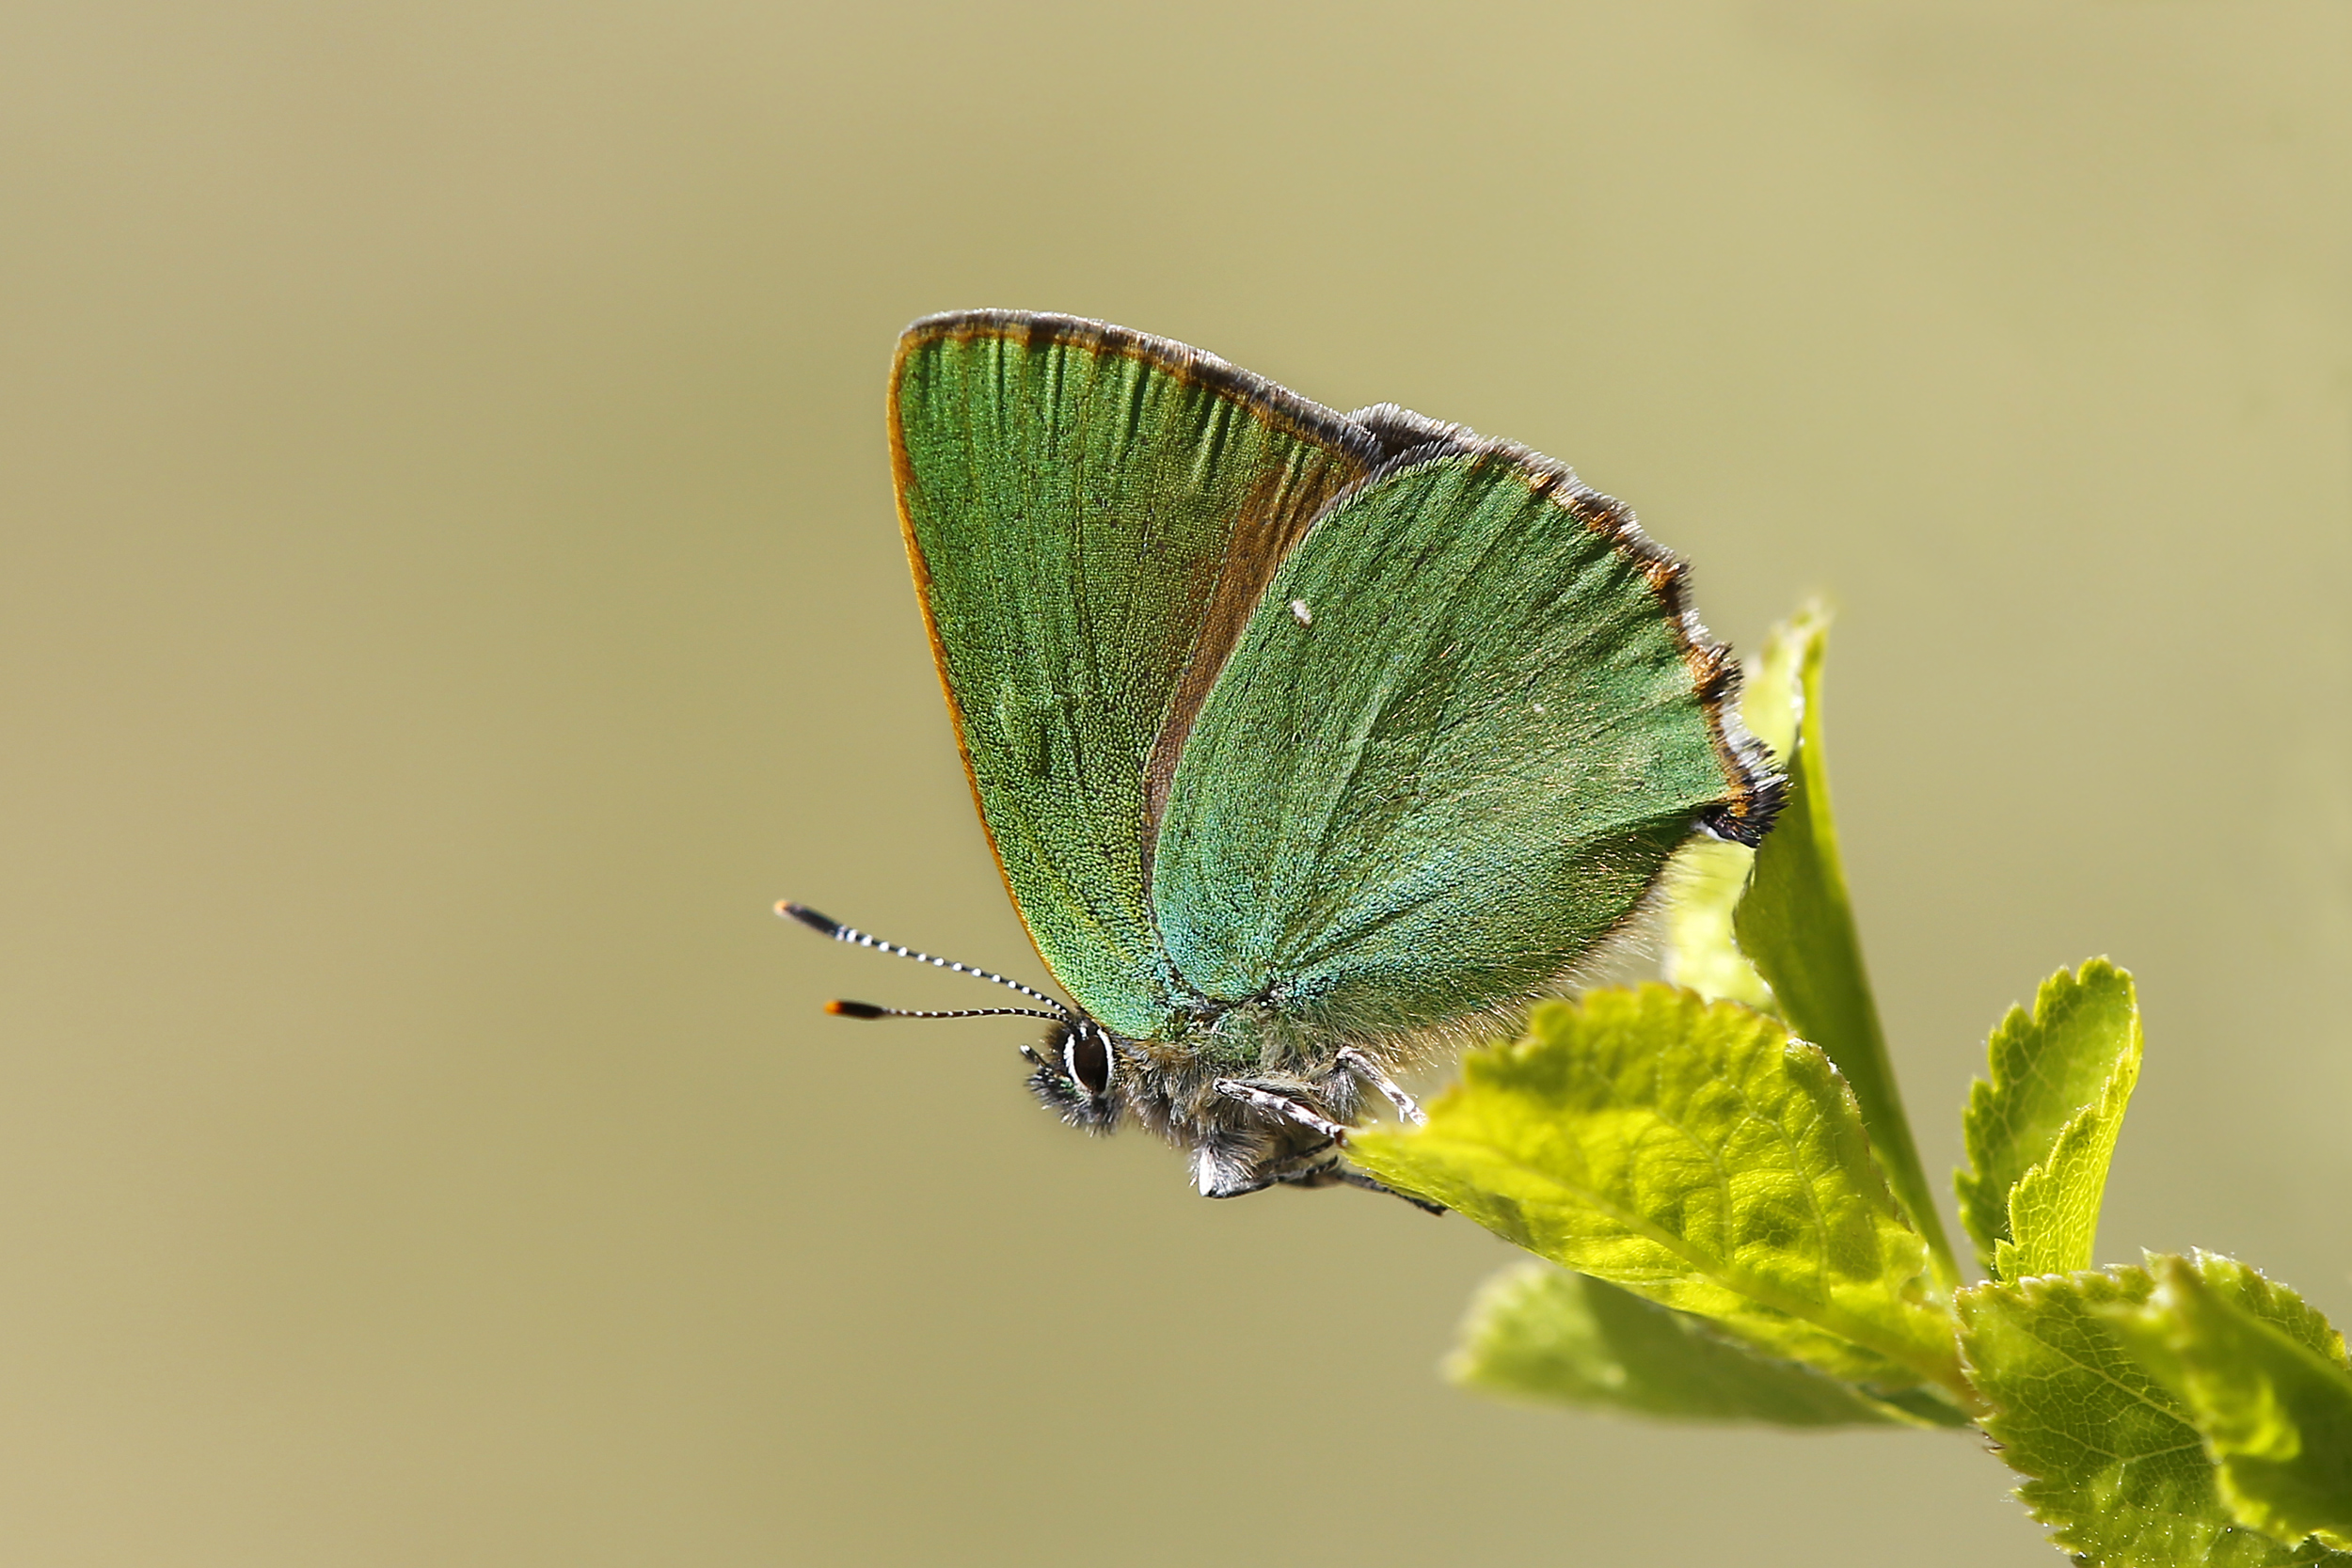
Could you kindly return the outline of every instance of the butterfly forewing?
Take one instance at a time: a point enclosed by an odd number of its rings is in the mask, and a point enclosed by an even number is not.
[[[1379,449],[1362,427],[1220,361],[1172,342],[1068,317],[977,312],[925,319],[904,334],[893,379],[890,416],[900,512],[938,661],[977,803],[1009,888],[1046,964],[1077,1003],[1114,1030],[1139,1038],[1165,1033],[1174,976],[1152,923],[1149,866],[1159,813],[1194,716],[1279,562],[1327,500],[1371,469]]]

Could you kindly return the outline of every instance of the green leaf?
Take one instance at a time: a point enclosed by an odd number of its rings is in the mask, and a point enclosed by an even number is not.
[[[1734,911],[1746,885],[1756,852],[1742,845],[1695,836],[1677,852],[1665,874],[1668,895],[1661,972],[1669,982],[1689,988],[1712,1000],[1732,1000],[1762,1012],[1777,1011],[1770,988],[1738,948],[1733,932]]]
[[[1963,1122],[1971,1168],[1955,1172],[1962,1219],[1988,1273],[2001,1279],[2090,1269],[2107,1167],[2141,1062],[2142,1032],[2132,976],[2103,958],[2093,958],[2073,974],[2062,970],[2042,984],[2031,1016],[2014,1006],[1989,1037],[1991,1081],[1974,1083]]]
[[[1751,734],[1781,759],[1791,759],[1797,747],[1801,714],[1804,659],[1819,629],[1825,629],[1829,618],[1826,608],[1817,602],[1804,607],[1790,620],[1772,628],[1760,650],[1745,671],[1740,714]]]
[[[1661,972],[1669,982],[1687,986],[1712,999],[1733,1000],[1764,1012],[1779,1012],[1770,988],[1739,948],[1734,935],[1734,912],[1744,893],[1756,853],[1743,845],[1699,836],[1685,844],[1667,872],[1668,898]],[[1773,636],[1745,673],[1741,716],[1749,730],[1778,757],[1788,757],[1794,746],[1798,639]]]
[[[2289,1291],[2229,1259],[2151,1259],[2155,1290],[2143,1307],[2118,1313],[2112,1323],[2138,1359],[2188,1411],[2217,1468],[2219,1495],[2241,1523],[2286,1541],[2314,1534],[2330,1546],[2352,1550],[2352,1381],[2340,1335]],[[2262,1313],[2245,1303],[2282,1295],[2291,1299]],[[2218,1289],[2199,1269],[2228,1281]]]
[[[1927,1241],[1937,1278],[1947,1288],[1958,1282],[1958,1267],[1935,1208],[1902,1106],[1863,959],[1833,819],[1822,736],[1821,674],[1828,623],[1826,613],[1815,606],[1775,631],[1766,668],[1784,660],[1795,669],[1796,743],[1787,761],[1790,793],[1775,826],[1758,851],[1749,889],[1734,913],[1737,942],[1776,997],[1780,1012],[1797,1035],[1820,1046],[1851,1085],[1875,1151],[1906,1217]]]
[[[2189,1413],[2126,1345],[2110,1315],[2149,1302],[2155,1283],[2145,1268],[2112,1269],[1974,1286],[1958,1293],[1961,1342],[1972,1381],[1994,1409],[1980,1424],[2001,1446],[2001,1457],[2027,1479],[2017,1494],[2038,1519],[2052,1527],[2054,1543],[2091,1563],[2217,1568],[2276,1568],[2287,1564],[2352,1562],[2314,1543],[2286,1544],[2238,1524],[2225,1504]],[[2201,1258],[2197,1266],[2205,1282],[2290,1335],[2309,1331],[2310,1310],[2282,1288],[2249,1289],[2245,1272]]]
[[[1966,1418],[1947,1405],[1915,1415],[1793,1361],[1768,1359],[1712,1332],[1697,1318],[1659,1306],[1596,1278],[1529,1261],[1491,1277],[1473,1300],[1449,1370],[1456,1382],[1486,1392],[1609,1413],[1686,1421],[1760,1423],[1803,1428],[1881,1425],[1966,1424]]]
[[[1876,1170],[1852,1097],[1819,1048],[1792,1038],[1776,1019],[1656,984],[1587,993],[1580,1006],[1554,1002],[1534,1010],[1525,1040],[1470,1053],[1460,1081],[1431,1104],[1425,1129],[1373,1128],[1351,1134],[1350,1158],[1380,1180],[1441,1202],[1534,1253],[1715,1323],[1766,1355],[1803,1360],[1834,1376],[1893,1390],[1932,1382],[1971,1399],[1958,1370],[1949,1318],[1926,1300],[1923,1243],[1903,1220]]]

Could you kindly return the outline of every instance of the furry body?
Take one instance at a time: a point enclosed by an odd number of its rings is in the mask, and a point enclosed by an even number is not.
[[[1339,1158],[1339,1141],[1291,1116],[1273,1115],[1218,1087],[1233,1084],[1261,1091],[1343,1127],[1359,1120],[1362,1103],[1359,1080],[1334,1048],[1317,1059],[1292,1051],[1247,1074],[1218,1065],[1205,1053],[1181,1044],[1106,1038],[1112,1066],[1108,1082],[1096,1093],[1070,1068],[1068,1044],[1073,1033],[1103,1028],[1088,1018],[1050,1029],[1029,1081],[1033,1092],[1070,1125],[1107,1133],[1129,1117],[1189,1153],[1194,1185],[1206,1196],[1230,1197],[1278,1184],[1318,1185]]]

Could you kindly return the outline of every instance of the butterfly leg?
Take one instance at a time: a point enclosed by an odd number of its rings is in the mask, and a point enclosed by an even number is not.
[[[1447,1212],[1444,1207],[1384,1183],[1367,1174],[1340,1164],[1336,1158],[1326,1158],[1279,1172],[1264,1180],[1264,1184],[1316,1188],[1336,1185],[1345,1185],[1395,1197],[1433,1215],[1441,1215]]]
[[[1271,1090],[1231,1079],[1216,1079],[1213,1085],[1216,1093],[1284,1120],[1290,1121],[1338,1144],[1344,1144],[1348,1128],[1299,1101]]]
[[[1218,1094],[1295,1124],[1330,1141],[1322,1156],[1286,1170],[1261,1176],[1248,1186],[1217,1191],[1215,1196],[1233,1196],[1278,1183],[1311,1187],[1337,1183],[1394,1196],[1434,1215],[1445,1213],[1443,1207],[1397,1189],[1338,1163],[1338,1150],[1344,1147],[1349,1129],[1298,1100],[1270,1088],[1229,1079],[1217,1079],[1213,1085]],[[1351,1050],[1342,1053],[1342,1062],[1380,1087],[1401,1111],[1418,1121],[1425,1120],[1415,1102],[1367,1057]]]
[[[1386,1184],[1364,1173],[1351,1168],[1340,1167],[1333,1171],[1333,1178],[1340,1182],[1372,1192],[1393,1196],[1433,1215],[1441,1216],[1448,1212],[1443,1206]]]
[[[1339,1050],[1336,1059],[1339,1064],[1375,1088],[1391,1102],[1406,1120],[1415,1125],[1426,1125],[1428,1118],[1412,1096],[1406,1092],[1371,1056],[1351,1045]]]

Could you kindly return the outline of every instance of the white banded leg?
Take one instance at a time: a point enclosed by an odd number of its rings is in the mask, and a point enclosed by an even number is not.
[[[1276,1092],[1231,1079],[1216,1079],[1213,1085],[1216,1092],[1279,1118],[1290,1121],[1340,1144],[1345,1143],[1347,1130],[1343,1125],[1330,1119],[1305,1103]]]
[[[1336,1059],[1338,1064],[1374,1086],[1391,1101],[1405,1119],[1415,1125],[1427,1125],[1428,1118],[1416,1101],[1391,1078],[1382,1068],[1367,1054],[1351,1045],[1339,1050]]]

